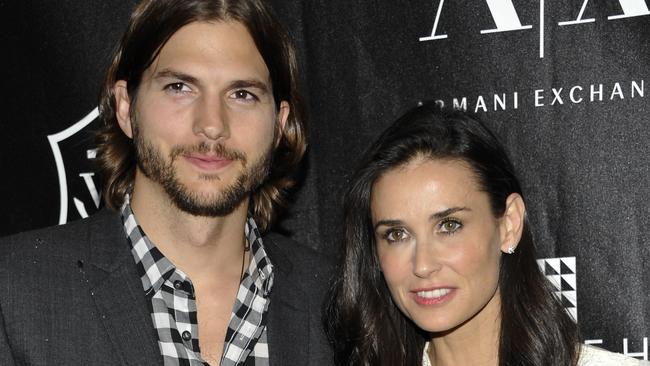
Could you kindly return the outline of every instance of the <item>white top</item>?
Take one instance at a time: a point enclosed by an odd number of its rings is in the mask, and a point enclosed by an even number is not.
[[[610,352],[599,348],[587,345],[582,345],[579,359],[578,366],[635,366],[650,365],[650,362],[640,360],[622,355],[622,354]]]
[[[582,345],[578,362],[578,366],[650,366],[650,362],[640,360],[622,355],[622,354],[610,352],[599,348],[588,345]],[[424,349],[422,361],[422,366],[432,366],[431,362],[428,356],[428,351],[429,343],[427,342]]]

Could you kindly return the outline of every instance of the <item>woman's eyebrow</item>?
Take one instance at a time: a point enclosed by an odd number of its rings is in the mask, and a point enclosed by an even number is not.
[[[431,220],[438,220],[442,218],[446,217],[454,213],[461,211],[470,211],[472,210],[466,207],[453,207],[451,208],[445,209],[438,212],[432,214],[429,218]]]
[[[403,222],[400,220],[391,219],[388,219],[384,220],[379,220],[374,226],[375,231],[378,227],[383,226],[388,226],[390,227],[403,225]]]
[[[466,207],[454,207],[446,209],[433,213],[429,218],[429,220],[438,220],[460,211],[471,211],[471,209]],[[379,226],[388,226],[390,227],[403,225],[403,221],[396,219],[386,219],[382,220],[379,220],[374,226],[375,231]]]

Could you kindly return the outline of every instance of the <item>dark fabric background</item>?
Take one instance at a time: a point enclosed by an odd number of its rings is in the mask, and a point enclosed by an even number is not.
[[[648,0],[554,1],[493,0],[443,3],[435,35],[446,34],[448,38],[421,42],[419,38],[430,36],[441,1],[276,1],[272,4],[291,32],[300,50],[304,85],[310,108],[311,141],[301,186],[281,226],[296,238],[326,253],[334,253],[340,229],[340,195],[359,155],[384,127],[419,101],[433,99],[449,105],[466,97],[468,109],[479,113],[503,140],[518,170],[526,195],[529,218],[541,258],[576,257],[579,324],[586,340],[602,340],[601,346],[617,352],[629,352],[648,359],[647,339],[650,335],[650,272],[647,262],[650,252],[650,147],[649,105],[650,91],[650,15],[643,15]],[[48,136],[67,129],[93,111],[102,75],[135,1],[0,1],[2,52],[2,98],[0,165],[3,175],[0,186],[3,205],[0,235],[81,218],[73,201],[76,197],[90,214],[96,210],[87,183],[80,174],[93,172],[86,150],[92,149],[91,132],[96,121],[58,144],[65,167],[68,209],[61,215],[60,180]],[[480,33],[504,25],[491,13],[489,5],[515,10],[520,24],[531,28],[516,31]],[[577,19],[582,10],[582,18],[594,21],[562,26],[557,23]],[[602,96],[590,100],[590,88],[599,89],[602,83]],[[494,94],[506,99],[505,110],[494,103]],[[639,16],[615,19],[610,16],[633,13],[635,4]]]

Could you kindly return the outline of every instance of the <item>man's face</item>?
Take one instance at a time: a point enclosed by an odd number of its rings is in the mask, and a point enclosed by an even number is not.
[[[118,119],[125,133],[134,139],[138,168],[136,175],[136,193],[138,184],[160,185],[178,208],[193,215],[210,216],[225,215],[233,211],[267,175],[273,151],[289,112],[288,103],[282,102],[278,111],[275,106],[269,72],[247,29],[240,22],[195,22],[181,28],[170,38],[152,64],[145,72],[134,103],[129,106],[136,109],[134,114],[125,113],[128,103],[120,104],[120,92],[128,99],[120,83],[115,84],[118,101]]]

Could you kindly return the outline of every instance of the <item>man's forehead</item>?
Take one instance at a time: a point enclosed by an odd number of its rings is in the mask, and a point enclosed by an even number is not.
[[[269,72],[265,62],[246,26],[240,22],[231,20],[227,21],[198,21],[187,24],[176,31],[162,47],[148,71],[153,74],[157,70],[169,68],[189,68],[194,69],[198,72],[213,72],[226,71],[245,74],[269,81]]]

